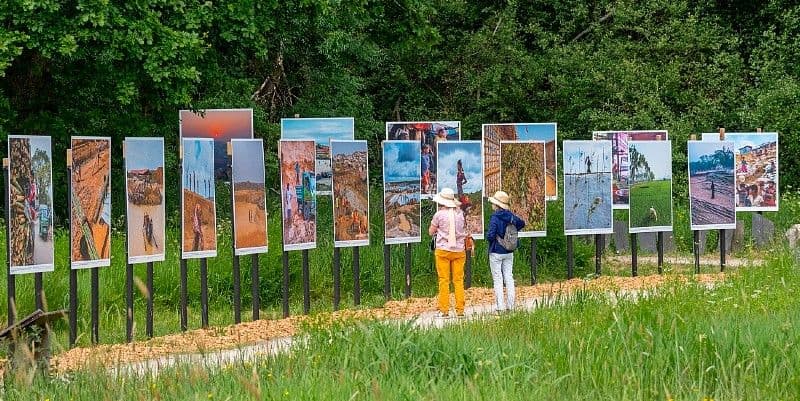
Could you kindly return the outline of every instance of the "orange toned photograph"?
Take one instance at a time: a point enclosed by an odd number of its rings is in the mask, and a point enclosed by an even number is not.
[[[334,246],[339,247],[364,246],[369,244],[369,199],[367,141],[334,141],[331,144],[333,179]]]
[[[72,269],[110,266],[111,216],[111,202],[110,187],[111,169],[110,152],[111,138],[89,137],[71,137],[72,159],[71,190],[71,228],[72,234],[71,253]]]
[[[253,139],[253,109],[207,109],[198,111],[184,110],[179,111],[180,123],[180,138],[213,138],[214,154],[214,176],[216,180],[230,181],[228,170],[227,143],[234,139]]]
[[[315,142],[311,140],[281,140],[279,144],[280,159],[282,219],[283,225],[283,247],[285,251],[316,248],[316,187],[315,158]]]
[[[216,257],[216,227],[215,190],[213,170],[214,145],[213,140],[206,138],[183,138],[182,185],[182,259]]]
[[[231,143],[232,149],[232,172],[235,236],[235,254],[240,255],[268,252],[266,201],[264,158],[263,143],[261,139],[233,139]]]

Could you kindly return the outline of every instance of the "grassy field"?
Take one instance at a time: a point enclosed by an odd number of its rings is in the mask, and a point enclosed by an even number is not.
[[[631,227],[667,226],[671,225],[672,211],[672,203],[671,180],[663,180],[647,182],[637,183],[630,188],[630,215]],[[650,207],[656,209],[658,220],[653,220],[649,214]]]
[[[36,379],[30,386],[23,376],[9,379],[0,397],[17,400],[44,400],[151,399],[170,400],[203,399],[247,400],[308,399],[398,399],[403,400],[522,399],[644,399],[663,400],[794,399],[800,386],[800,354],[795,344],[800,332],[796,317],[799,307],[800,275],[789,252],[781,252],[764,267],[743,270],[712,289],[693,283],[672,283],[639,300],[623,296],[619,302],[609,302],[604,294],[578,293],[560,305],[490,320],[469,322],[442,329],[416,330],[409,326],[372,322],[309,328],[310,340],[289,354],[207,370],[196,366],[182,366],[165,371],[157,377],[119,378],[96,372],[81,372],[64,379]]]

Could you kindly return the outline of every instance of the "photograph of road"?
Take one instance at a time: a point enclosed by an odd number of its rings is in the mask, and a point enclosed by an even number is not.
[[[110,266],[111,217],[111,196],[110,187],[111,163],[110,156],[111,139],[106,137],[71,137],[71,150],[72,156],[70,228],[72,232],[71,255],[71,267],[75,269]]]
[[[725,229],[736,229],[734,170],[734,141],[725,141],[688,141],[689,194],[690,198],[690,224],[692,230]]]
[[[281,119],[281,139],[290,140],[315,140],[316,164],[315,163],[317,195],[331,195],[332,177],[330,140],[354,140],[354,117],[342,117],[340,118],[289,118]]]
[[[779,183],[778,133],[774,132],[752,133],[736,133],[725,133],[725,139],[734,143],[735,166],[736,206],[736,211],[754,212],[773,211],[778,211],[780,198]],[[719,140],[719,133],[705,133],[701,135],[704,141],[711,140]]]
[[[564,197],[564,230],[566,235],[613,234],[612,209],[612,143],[608,140],[583,141],[563,141]]]
[[[461,139],[460,121],[449,121],[427,122],[386,122],[386,140],[418,140],[421,144],[421,172],[422,176],[421,187],[421,197],[430,199],[436,194],[437,184],[437,168],[438,164],[436,151],[438,143],[448,141],[457,141]]]
[[[212,138],[182,138],[183,155],[182,164],[182,259],[216,257],[216,216],[214,160],[215,146]]]
[[[316,248],[316,178],[315,167],[316,156],[314,140],[281,140],[279,144],[279,151],[281,183],[281,196],[283,231],[283,247],[285,251]]]
[[[670,141],[635,141],[629,143],[630,168],[629,173],[630,194],[629,201],[629,233],[636,233],[672,231],[673,221],[672,174],[672,150]]]
[[[129,264],[163,261],[165,257],[165,206],[164,183],[164,138],[125,138],[124,150],[126,178],[126,195],[128,259]]]
[[[437,152],[438,167],[437,194],[444,188],[452,188],[455,192],[466,221],[466,231],[475,239],[483,239],[484,235],[483,224],[484,220],[483,213],[483,177],[482,146],[481,141],[454,141],[452,142],[439,142]]]
[[[263,143],[262,139],[232,139],[231,143],[232,151],[232,171],[235,238],[235,255],[242,255],[268,252],[266,200],[264,154]]]
[[[500,142],[505,141],[543,141],[545,145],[545,153],[546,173],[545,182],[546,200],[558,200],[557,176],[558,170],[557,155],[558,151],[557,142],[557,123],[510,123],[508,124],[486,124],[482,125],[483,145],[484,169],[485,174],[484,193],[488,197],[500,189]]]
[[[227,143],[232,139],[253,139],[253,109],[207,109],[194,112],[190,110],[181,110],[179,113],[181,138],[213,138],[214,154],[214,178],[218,180],[229,182]]]
[[[391,140],[382,142],[383,158],[384,220],[385,244],[417,243],[421,241],[421,217],[420,188],[421,176],[420,171],[421,143],[417,140]]]
[[[629,171],[630,160],[628,147],[631,142],[638,141],[653,141],[668,140],[668,131],[655,130],[651,131],[594,131],[592,134],[594,140],[610,140],[612,143],[612,177],[613,209],[627,209],[629,202]]]
[[[519,237],[543,237],[547,235],[546,214],[546,184],[547,176],[545,164],[546,156],[546,142],[540,141],[500,141],[500,155],[501,165],[499,190],[505,191],[511,200],[510,205],[510,210],[525,221],[527,225],[517,232]]]
[[[8,222],[9,227],[8,250],[10,254],[10,274],[21,274],[48,272],[54,270],[53,212],[51,138],[47,136],[22,136],[10,135],[8,139],[9,173],[7,186],[9,199]]]
[[[333,183],[334,246],[339,247],[364,246],[369,245],[369,193],[367,141],[344,141],[332,140],[330,144],[332,156]]]

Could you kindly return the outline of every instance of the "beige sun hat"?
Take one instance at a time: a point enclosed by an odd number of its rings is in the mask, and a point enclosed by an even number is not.
[[[493,204],[494,204],[503,209],[509,209],[509,196],[506,192],[502,191],[497,191],[494,195],[488,198],[488,201]]]
[[[452,208],[461,206],[461,203],[455,197],[454,191],[450,188],[443,188],[441,192],[433,197],[433,201],[442,206]]]

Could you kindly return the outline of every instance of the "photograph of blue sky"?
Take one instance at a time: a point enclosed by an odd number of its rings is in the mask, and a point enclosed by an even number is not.
[[[725,148],[731,149],[734,147],[734,143],[727,140],[723,142],[717,141],[692,141],[692,146],[688,146],[688,161],[690,162],[700,161],[700,157],[704,155],[712,155],[715,151],[724,149]]]
[[[360,141],[337,141],[330,143],[333,145],[331,147],[332,157],[339,155],[351,155],[356,152],[360,151],[365,152],[367,151],[367,146],[366,142]]]
[[[231,142],[233,147],[233,162],[232,169],[234,182],[242,182],[265,183],[263,160],[263,145],[262,140],[258,139],[252,140],[235,140]]]
[[[153,170],[164,166],[163,155],[163,138],[128,138],[125,142],[126,165],[129,170],[135,170],[146,169]]]
[[[439,164],[438,169],[437,191],[441,191],[442,188],[450,188],[456,190],[457,161],[461,160],[464,171],[467,181],[463,188],[465,193],[473,193],[482,191],[483,179],[481,158],[482,146],[481,141],[463,141],[459,142],[440,142],[437,159]]]
[[[317,145],[321,144],[328,146],[331,139],[343,140],[354,139],[354,118],[301,118],[299,119],[281,119],[281,139],[314,139]]]
[[[604,172],[610,173],[612,168],[611,153],[611,141],[604,140],[598,141],[570,141],[570,148],[565,145],[563,150],[564,174],[578,174],[587,172],[586,156],[590,156],[591,164],[591,173]]]
[[[746,146],[750,146],[756,148],[765,143],[776,142],[778,133],[727,133],[724,140],[733,141],[735,146],[734,150],[738,152],[739,149]],[[702,133],[702,141],[719,141],[719,133]]]
[[[383,154],[384,158],[384,182],[420,181],[421,145],[419,141],[387,141],[383,143],[384,150]]]
[[[655,180],[671,179],[671,149],[669,141],[633,141],[628,144],[630,150],[636,149],[639,153],[643,155],[648,164],[650,170],[654,175]]]
[[[183,165],[183,182],[184,188],[190,188],[190,177],[193,175],[198,184],[198,189],[202,192],[199,194],[209,199],[214,198],[214,185],[210,185],[210,193],[206,193],[208,190],[204,183],[213,182],[214,148],[214,144],[213,140],[204,138],[183,138],[183,145],[184,152]]]
[[[515,124],[515,130],[519,140],[551,141],[556,139],[556,123],[547,123],[545,124]]]

